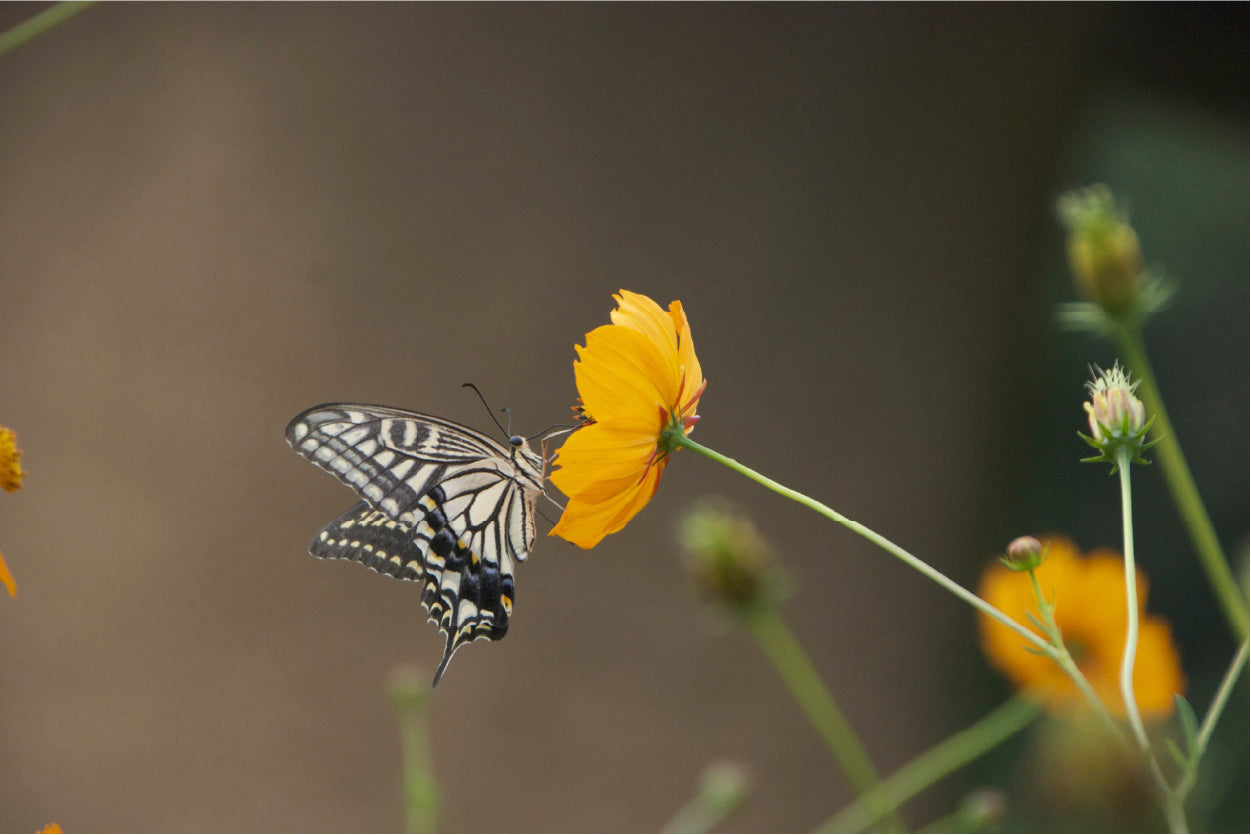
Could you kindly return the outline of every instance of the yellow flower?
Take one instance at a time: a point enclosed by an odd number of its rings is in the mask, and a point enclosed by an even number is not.
[[[14,432],[0,425],[0,487],[9,492],[15,491],[21,488],[22,477],[26,474],[21,470],[20,462],[21,450],[16,447],[16,436]]]
[[[1063,538],[1051,538],[1047,560],[1035,570],[1041,592],[1055,604],[1054,616],[1065,644],[1101,701],[1116,715],[1126,715],[1118,683],[1127,625],[1123,559],[1117,552],[1099,549],[1082,558],[1072,542]],[[1159,616],[1146,616],[1147,578],[1138,571],[1139,636],[1133,680],[1136,699],[1142,716],[1166,716],[1173,708],[1172,694],[1184,692],[1186,683],[1168,622]],[[1046,657],[1027,651],[1019,635],[983,614],[978,615],[982,646],[990,662],[1021,688],[1039,692],[1050,708],[1084,705],[1084,699],[1059,666]],[[1038,610],[1029,576],[993,563],[983,574],[979,595],[1022,625],[1030,623],[1026,613]]]
[[[44,829],[40,830],[40,833],[62,833],[62,829],[54,822],[47,825]]]
[[[2,554],[0,554],[0,582],[5,585],[11,597],[15,597],[17,592],[16,583],[5,562]]]
[[[586,334],[586,347],[577,346],[578,358],[574,363],[575,378],[582,406],[578,410],[584,422],[559,450],[551,480],[570,499],[553,533],[585,548],[591,548],[607,535],[620,530],[654,495],[669,454],[676,448],[676,435],[689,433],[698,419],[694,412],[706,384],[691,339],[690,327],[679,300],[671,303],[667,312],[648,297],[621,289],[611,323]]]
[[[16,436],[14,431],[0,425],[0,487],[10,492],[20,489],[23,475],[20,464],[21,451],[16,447]],[[7,589],[11,597],[15,597],[17,592],[16,583],[4,560],[0,553],[0,581]]]

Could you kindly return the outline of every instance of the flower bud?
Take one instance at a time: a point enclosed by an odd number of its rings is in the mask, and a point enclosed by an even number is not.
[[[1007,814],[1008,808],[1007,798],[1001,790],[989,787],[984,787],[975,790],[964,796],[959,805],[957,814],[961,824],[960,829],[952,831],[977,832],[1002,831],[1000,827]]]
[[[1012,571],[1028,571],[1036,568],[1046,560],[1046,554],[1039,540],[1031,536],[1023,536],[1015,539],[1009,544],[1006,555],[999,557],[999,562]]]
[[[1109,313],[1118,313],[1129,308],[1141,292],[1144,282],[1142,255],[1137,235],[1105,186],[1098,185],[1064,195],[1059,202],[1059,214],[1069,233],[1067,247],[1070,266],[1080,293]]]
[[[428,683],[429,677],[427,671],[418,665],[410,663],[395,666],[389,677],[389,694],[396,709],[402,713],[410,713],[416,715],[423,713],[433,695],[433,689]]]
[[[1150,424],[1146,417],[1144,404],[1134,393],[1139,383],[1131,380],[1117,362],[1110,370],[1105,371],[1094,367],[1095,378],[1085,384],[1091,398],[1082,406],[1087,413],[1091,436],[1081,436],[1102,454],[1090,460],[1106,460],[1115,462],[1119,451],[1128,449],[1133,460],[1141,462],[1139,455],[1146,446],[1145,437]]]
[[[700,596],[736,614],[746,614],[755,606],[769,599],[773,586],[773,557],[770,547],[750,520],[734,512],[723,503],[711,502],[694,509],[682,522],[679,537],[684,549],[688,578]]]

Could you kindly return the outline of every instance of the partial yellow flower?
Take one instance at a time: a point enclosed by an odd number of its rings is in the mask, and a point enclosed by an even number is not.
[[[582,406],[576,408],[584,422],[559,450],[551,480],[570,500],[552,532],[584,548],[591,548],[607,535],[620,530],[654,496],[677,433],[688,434],[698,419],[695,412],[706,383],[692,344],[690,327],[680,301],[672,302],[667,311],[646,296],[621,289],[611,323],[586,334],[586,347],[576,346],[575,378]]]
[[[1055,603],[1054,616],[1067,648],[1102,702],[1116,715],[1126,715],[1118,681],[1127,627],[1123,559],[1118,553],[1102,548],[1082,558],[1073,542],[1063,538],[1050,538],[1047,558],[1035,571],[1042,594]],[[1142,716],[1167,716],[1173,708],[1173,694],[1184,692],[1186,683],[1168,622],[1162,617],[1145,615],[1148,579],[1138,570],[1139,637],[1134,672],[1134,691]],[[1039,692],[1050,708],[1079,707],[1086,703],[1068,676],[1050,659],[1027,650],[1020,635],[980,612],[978,617],[982,646],[989,662],[1021,688]],[[983,574],[979,595],[1022,625],[1031,623],[1026,612],[1038,612],[1029,576],[992,563]]]
[[[20,489],[23,475],[20,464],[21,451],[16,447],[16,436],[13,430],[0,426],[0,488],[10,492]],[[4,560],[0,553],[0,581],[7,589],[11,597],[15,597],[17,592],[16,583]]]
[[[54,822],[52,822],[39,831],[39,833],[62,833],[62,829]]]
[[[9,492],[17,491],[22,485],[22,477],[26,474],[22,471],[20,463],[21,451],[16,445],[16,436],[13,430],[0,426],[0,487]]]
[[[0,583],[3,583],[7,589],[11,597],[15,597],[17,592],[16,583],[4,560],[2,552],[0,554]]]

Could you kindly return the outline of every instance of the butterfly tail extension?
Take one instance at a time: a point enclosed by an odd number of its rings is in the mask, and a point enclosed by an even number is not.
[[[453,636],[449,633],[447,640],[443,656],[434,676],[432,684],[432,689],[436,689],[445,672],[452,657],[458,647],[454,640]]]

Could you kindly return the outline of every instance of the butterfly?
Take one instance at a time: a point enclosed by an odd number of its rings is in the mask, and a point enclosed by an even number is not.
[[[333,403],[313,407],[296,416],[286,428],[286,441],[299,453],[352,488],[363,500],[326,525],[312,540],[308,548],[313,557],[354,560],[382,574],[422,584],[421,603],[447,641],[433,684],[437,686],[457,648],[477,639],[498,640],[506,634],[515,598],[515,564],[525,560],[535,541],[535,502],[543,495],[544,459],[531,450],[523,437],[512,435],[505,446],[471,428],[438,417],[376,405]]]

